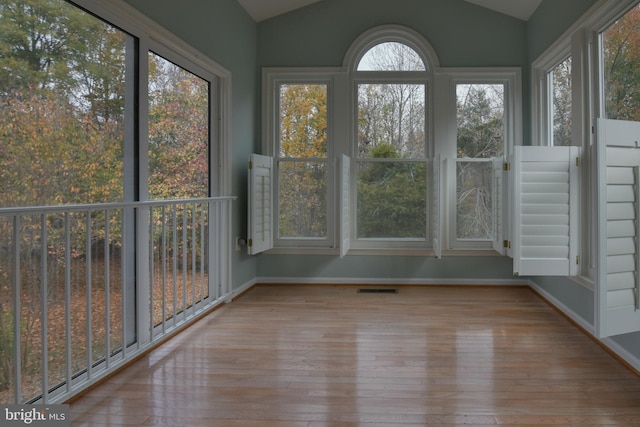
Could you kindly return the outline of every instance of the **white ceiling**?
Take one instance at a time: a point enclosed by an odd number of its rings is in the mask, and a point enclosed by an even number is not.
[[[322,0],[237,0],[254,20],[258,22],[308,5]],[[497,11],[526,21],[536,9],[543,0],[465,0],[465,1]]]

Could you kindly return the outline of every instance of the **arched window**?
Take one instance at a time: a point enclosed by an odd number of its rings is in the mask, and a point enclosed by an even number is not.
[[[426,67],[424,61],[414,49],[400,42],[382,42],[369,49],[362,57],[358,63],[357,67],[357,71],[426,71]]]
[[[437,56],[426,40],[412,29],[393,25],[378,27],[366,32],[355,41],[345,56],[345,66],[349,69],[353,110],[351,155],[355,162],[352,205],[355,212],[352,217],[354,228],[352,235],[354,247],[398,246],[405,247],[426,247],[431,240],[430,213],[434,207],[432,192],[433,181],[430,164],[432,150],[432,88],[433,70],[438,64]]]

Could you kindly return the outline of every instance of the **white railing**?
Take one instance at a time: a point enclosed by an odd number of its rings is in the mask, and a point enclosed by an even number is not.
[[[0,404],[62,402],[105,376],[152,345],[160,338],[181,327],[223,300],[230,291],[231,273],[231,197],[144,202],[0,209]]]

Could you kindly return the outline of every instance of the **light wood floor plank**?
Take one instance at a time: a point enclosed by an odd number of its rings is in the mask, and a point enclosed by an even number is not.
[[[399,287],[399,294],[358,294],[355,286],[311,286],[259,285],[233,303],[223,307],[71,404],[72,426],[105,425],[318,427],[327,426],[360,426],[549,425],[640,425],[640,379],[547,305],[528,288],[419,286]]]

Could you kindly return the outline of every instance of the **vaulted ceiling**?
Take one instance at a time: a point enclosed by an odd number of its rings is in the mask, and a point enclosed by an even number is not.
[[[238,0],[252,18],[258,22],[308,5],[323,0]],[[536,9],[543,0],[465,0],[465,1],[503,13],[526,21]]]

